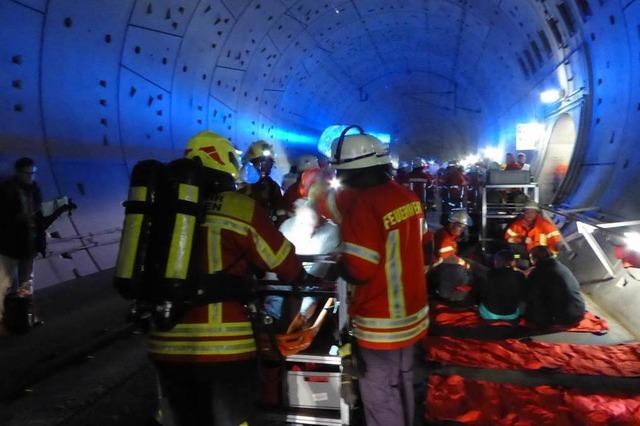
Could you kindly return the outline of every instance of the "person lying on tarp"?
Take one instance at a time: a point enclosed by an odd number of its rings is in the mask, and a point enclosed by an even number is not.
[[[534,266],[527,279],[527,304],[525,316],[527,323],[542,328],[557,326],[568,326],[578,323],[583,319],[585,312],[585,304],[580,289],[580,284],[569,269],[554,258],[550,249],[545,246],[537,246],[532,249],[530,255],[531,261]]]
[[[494,255],[493,262],[493,267],[488,274],[487,280],[479,282],[477,291],[479,306],[479,314],[484,320],[491,321],[512,321],[518,319],[522,313],[526,295],[526,280],[523,273],[515,269],[516,265],[514,254],[511,250],[501,250]]]
[[[430,268],[427,277],[429,293],[430,298],[449,305],[459,307],[469,307],[475,305],[475,295],[473,289],[473,277],[470,264],[464,259],[456,255],[452,255],[440,260]]]

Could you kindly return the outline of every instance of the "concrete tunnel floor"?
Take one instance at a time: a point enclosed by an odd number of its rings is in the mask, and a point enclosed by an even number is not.
[[[34,426],[49,425],[82,426],[136,425],[147,424],[155,404],[156,390],[153,370],[146,356],[144,335],[130,331],[125,320],[128,304],[111,287],[112,270],[109,270],[42,290],[36,294],[39,312],[46,324],[28,334],[1,338],[0,375],[3,379],[1,388],[0,424],[8,426]],[[588,344],[615,344],[635,340],[632,334],[586,297],[589,309],[596,314],[605,316],[611,329],[603,337],[585,333],[559,333],[538,337],[546,341]],[[422,362],[416,370],[416,383],[419,393],[419,405],[423,404],[424,382],[427,372]],[[100,344],[101,338],[116,336],[115,340]],[[510,380],[520,380],[517,373],[510,375]],[[489,377],[500,372],[489,372]]]

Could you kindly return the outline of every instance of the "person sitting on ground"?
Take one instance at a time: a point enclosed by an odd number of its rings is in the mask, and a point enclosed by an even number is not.
[[[494,255],[494,267],[489,271],[487,280],[480,285],[478,289],[479,315],[485,320],[492,321],[498,320],[511,321],[520,317],[526,294],[526,281],[523,273],[515,269],[516,264],[513,251],[507,250],[501,250]]]
[[[585,312],[585,303],[581,294],[579,282],[568,268],[555,259],[547,246],[537,246],[531,250],[530,257],[534,266],[527,279],[527,301],[525,317],[528,323],[540,328],[547,328],[555,326],[568,326],[578,323],[583,319]]]
[[[473,279],[470,264],[462,258],[454,255],[441,260],[429,270],[427,277],[429,295],[434,299],[449,305],[459,307],[469,307],[475,305],[475,298],[472,285]]]

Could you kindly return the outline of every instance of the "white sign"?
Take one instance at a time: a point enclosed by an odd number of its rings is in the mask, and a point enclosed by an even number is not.
[[[537,149],[538,144],[544,133],[544,125],[536,122],[529,123],[521,123],[517,125],[516,132],[516,150],[533,150]]]

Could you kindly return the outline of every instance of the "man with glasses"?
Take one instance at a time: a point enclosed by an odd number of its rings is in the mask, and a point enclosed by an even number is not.
[[[42,210],[42,197],[40,189],[35,180],[36,167],[34,162],[31,158],[23,157],[15,162],[15,174],[12,178],[0,183],[0,207],[0,321],[4,320],[0,325],[0,335],[7,334],[7,328],[16,329],[15,321],[11,321],[11,326],[3,317],[5,313],[5,297],[9,291],[13,300],[21,302],[16,305],[26,307],[25,312],[27,318],[33,292],[33,261],[37,253],[45,254],[45,230],[64,212],[72,209],[76,206],[70,203],[58,208],[50,216],[44,216]],[[41,321],[35,319],[34,324],[39,325]]]

